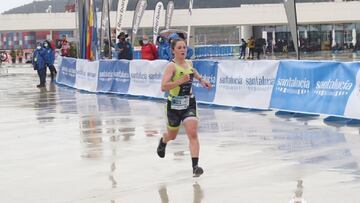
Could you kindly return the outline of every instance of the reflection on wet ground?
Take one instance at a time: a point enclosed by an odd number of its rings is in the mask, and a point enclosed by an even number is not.
[[[140,100],[133,97],[99,94],[92,94],[48,83],[45,89],[34,88],[38,80],[35,74],[0,74],[0,127],[2,140],[0,144],[0,194],[0,202],[77,202],[106,202],[110,203],[129,202],[194,202],[199,203],[216,202],[300,202],[355,203],[360,202],[360,130],[359,126],[333,125],[323,121],[323,116],[301,116],[287,115],[270,111],[257,111],[245,109],[199,105],[201,153],[200,162],[206,173],[201,178],[192,178],[191,164],[187,139],[182,130],[176,141],[169,144],[166,159],[159,159],[155,152],[158,140],[165,128],[164,102],[157,100]]]

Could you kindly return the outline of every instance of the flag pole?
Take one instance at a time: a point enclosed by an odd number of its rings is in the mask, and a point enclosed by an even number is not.
[[[187,44],[189,47],[190,43],[190,36],[191,28],[192,12],[193,4],[193,0],[189,0],[189,11],[188,22],[187,37]]]

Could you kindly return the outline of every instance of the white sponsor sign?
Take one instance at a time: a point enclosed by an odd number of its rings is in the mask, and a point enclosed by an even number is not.
[[[357,74],[356,81],[356,85],[348,100],[345,110],[344,115],[344,117],[360,119],[360,80],[360,69]]]
[[[120,0],[118,3],[117,13],[116,26],[116,38],[119,35],[122,28],[123,23],[126,9],[127,9],[128,1],[129,0]]]
[[[276,77],[279,61],[247,61],[225,60],[223,61],[219,61],[218,65],[217,82],[217,87],[214,103],[215,104],[248,108],[265,109],[269,109],[271,96],[273,87]]]
[[[153,21],[153,43],[156,44],[156,39],[159,31],[161,16],[162,18],[162,14],[164,10],[164,6],[162,2],[158,2],[155,7]]]
[[[133,38],[136,37],[137,32],[141,22],[142,17],[147,6],[147,1],[145,0],[139,0],[139,1],[137,5],[136,9],[134,13],[133,22],[132,30]]]
[[[169,29],[171,25],[172,18],[174,10],[174,3],[175,2],[171,1],[169,3],[168,1],[167,8],[165,18],[165,29]]]
[[[130,84],[128,93],[131,95],[145,96],[157,98],[164,98],[164,92],[161,91],[161,82],[162,76],[166,66],[169,62],[165,60],[157,60],[153,61],[143,60],[132,60],[129,65],[130,77]]]
[[[84,90],[92,92],[96,92],[97,88],[98,74],[99,65],[99,61],[91,61],[93,62],[83,59],[77,59],[76,68],[76,77],[75,88]]]

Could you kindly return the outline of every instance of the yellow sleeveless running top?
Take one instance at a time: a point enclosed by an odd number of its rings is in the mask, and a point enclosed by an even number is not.
[[[186,74],[190,75],[190,79],[188,82],[178,86],[174,88],[169,91],[171,97],[172,96],[180,96],[191,95],[192,93],[192,83],[194,75],[193,72],[193,68],[191,64],[189,62],[185,61],[188,67],[189,68],[185,69],[179,65],[175,63],[175,73],[171,80],[173,82],[180,79]]]

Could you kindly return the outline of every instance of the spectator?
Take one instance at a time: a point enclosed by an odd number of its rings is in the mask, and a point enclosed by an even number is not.
[[[48,40],[45,40],[43,43],[43,48],[45,53],[44,57],[46,66],[49,68],[51,76],[51,81],[53,81],[57,72],[54,65],[55,57],[55,53],[54,49],[51,44]]]
[[[160,59],[164,59],[170,61],[173,59],[173,56],[170,45],[173,40],[181,39],[186,40],[183,38],[184,36],[185,35],[181,34],[181,38],[177,33],[173,33],[167,38],[169,38],[168,42],[164,43],[164,47],[159,47],[159,49],[161,49],[163,53],[159,54],[160,57],[161,55]],[[190,59],[193,54],[193,49],[189,47],[187,47],[187,50],[186,59]]]
[[[23,53],[24,55],[22,48],[19,48],[17,51],[18,62],[21,63],[22,63]]]
[[[166,39],[159,37],[158,36],[158,40],[157,40],[159,44],[158,47],[158,55],[159,59],[170,60],[171,60],[172,56],[172,54],[167,51],[170,49],[170,44],[168,43]]]
[[[15,64],[16,62],[16,51],[13,49],[11,49],[10,54],[12,63]]]
[[[257,54],[257,59],[260,59],[261,52],[262,54],[264,49],[265,43],[266,45],[265,39],[261,38],[257,38],[259,39],[256,39],[255,44],[255,51]]]
[[[153,43],[149,42],[148,36],[144,35],[142,41],[141,53],[141,57],[142,59],[153,60],[158,59],[158,55],[156,46]]]
[[[240,50],[240,55],[239,59],[245,59],[246,54],[246,50],[247,44],[245,40],[243,39],[241,39]]]
[[[121,32],[118,36],[119,41],[116,45],[116,48],[118,52],[118,59],[123,59],[132,60],[133,58],[132,48],[131,44],[127,41],[126,42],[126,38],[129,36],[123,32]]]
[[[254,59],[254,52],[255,46],[255,42],[253,37],[251,37],[248,41],[249,52],[248,59]],[[250,56],[251,54],[251,58]]]
[[[69,56],[69,52],[70,46],[65,35],[61,36],[63,37],[60,43],[61,45],[61,56],[69,57],[67,56]]]
[[[46,54],[45,51],[42,46],[41,43],[37,43],[37,46],[33,53],[32,64],[35,71],[36,69],[39,77],[40,83],[40,84],[36,86],[39,88],[45,87],[46,79],[46,71],[45,54]]]

